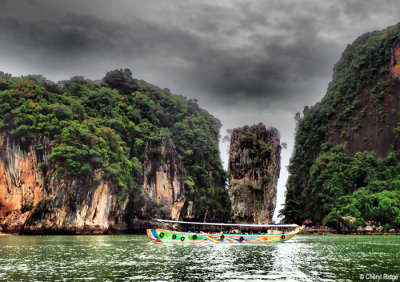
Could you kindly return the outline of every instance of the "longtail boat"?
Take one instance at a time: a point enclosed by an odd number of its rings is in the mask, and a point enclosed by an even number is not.
[[[178,221],[158,219],[154,219],[155,222],[167,224],[182,224],[191,225],[194,227],[200,225],[209,227],[212,226],[218,226],[222,229],[223,227],[228,228],[236,227],[237,229],[236,233],[232,235],[232,232],[222,232],[216,233],[197,231],[199,232],[191,231],[186,232],[166,229],[147,229],[147,234],[150,240],[156,243],[257,243],[280,242],[286,241],[292,238],[304,228],[304,226],[300,227],[296,224],[267,224],[263,225],[253,224],[215,223],[196,222]],[[277,229],[282,228],[286,230],[286,232],[280,232],[276,230],[273,231],[261,232],[254,234],[243,233],[239,230],[244,227],[259,230],[267,228]]]

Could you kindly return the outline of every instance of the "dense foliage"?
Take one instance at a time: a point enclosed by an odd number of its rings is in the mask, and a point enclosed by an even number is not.
[[[336,183],[335,189],[340,191],[340,195],[331,191],[319,200],[324,201],[330,198],[329,202],[318,205],[313,192],[316,160],[322,152],[329,151],[332,146],[328,138],[339,134],[339,144],[344,143],[357,134],[362,121],[367,114],[376,114],[379,123],[385,126],[389,114],[383,109],[381,102],[392,85],[389,76],[390,59],[393,48],[400,38],[400,26],[396,25],[381,32],[370,33],[360,37],[344,51],[341,59],[335,66],[333,79],[329,86],[327,94],[320,103],[310,109],[302,119],[297,116],[298,121],[293,155],[289,167],[290,176],[288,180],[285,207],[281,212],[287,222],[295,222],[299,223],[308,218],[313,219],[315,223],[322,223],[324,216],[333,211],[334,205],[328,203],[335,201],[337,196],[349,195],[362,186],[348,188],[355,183],[341,178],[342,184]],[[377,111],[368,113],[361,100],[362,96],[367,98]],[[327,182],[331,182],[335,179],[325,176]],[[386,190],[386,186],[381,186],[381,192]],[[364,187],[368,187],[369,183],[364,183]],[[319,212],[322,204],[323,210]],[[392,149],[396,149],[393,143]],[[361,194],[363,190],[356,192]],[[364,216],[369,217],[367,212]]]
[[[225,185],[225,173],[221,165],[218,148],[219,129],[220,125],[218,120],[205,111],[199,108],[195,101],[189,100],[181,96],[171,95],[168,90],[162,90],[143,81],[133,79],[129,69],[110,71],[102,81],[93,81],[78,77],[55,84],[40,76],[32,76],[16,78],[4,73],[0,73],[0,130],[7,130],[10,136],[26,147],[33,145],[38,152],[51,148],[51,154],[39,165],[44,170],[50,165],[56,168],[55,174],[58,178],[69,177],[84,177],[92,174],[97,169],[103,172],[103,177],[111,180],[121,189],[132,191],[135,183],[140,184],[143,175],[142,166],[145,159],[145,146],[157,146],[165,135],[169,137],[173,146],[182,160],[187,173],[186,186],[187,199],[193,201],[196,206],[199,217],[207,213],[209,219],[224,219],[229,216],[230,206]]]
[[[344,151],[343,147],[339,146],[320,155],[310,169],[310,178],[308,184],[303,191],[305,196],[309,197],[305,208],[307,212],[305,216],[325,225],[337,227],[341,217],[351,216],[357,218],[357,225],[362,226],[366,220],[378,222],[387,228],[400,228],[400,151],[393,152],[385,159],[376,158],[373,153],[361,152],[352,155]]]

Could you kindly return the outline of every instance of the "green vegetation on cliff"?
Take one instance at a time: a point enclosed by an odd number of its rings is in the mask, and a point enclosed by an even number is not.
[[[376,220],[397,226],[400,219],[398,188],[394,188],[393,183],[397,181],[395,175],[388,172],[399,168],[393,168],[392,161],[398,157],[399,142],[395,127],[400,118],[394,102],[399,94],[394,90],[398,82],[391,78],[390,71],[394,49],[400,41],[400,26],[396,25],[381,32],[369,33],[360,37],[344,51],[341,59],[335,66],[333,79],[329,86],[327,93],[320,103],[305,112],[304,118],[298,120],[294,150],[289,167],[290,176],[288,180],[285,207],[281,212],[287,221],[300,223],[307,218],[311,219],[317,224],[338,222],[338,216],[353,216],[368,220]],[[383,161],[363,151],[372,151],[383,157],[394,151]],[[344,150],[331,148],[344,143]],[[383,212],[383,205],[388,205],[391,211]],[[381,185],[377,185],[377,181],[385,181]]]
[[[225,185],[225,173],[221,165],[218,148],[218,141],[220,124],[218,120],[202,109],[193,101],[180,96],[170,94],[168,89],[162,90],[143,81],[133,79],[129,69],[110,71],[102,81],[86,80],[82,77],[74,77],[67,81],[63,81],[56,84],[47,80],[41,76],[31,76],[16,78],[1,72],[0,79],[0,131],[6,131],[11,138],[26,148],[31,145],[39,152],[50,151],[47,160],[43,159],[40,168],[46,170],[50,165],[56,169],[55,173],[58,178],[85,177],[92,176],[95,170],[102,171],[102,177],[109,179],[121,189],[133,191],[135,186],[143,181],[142,165],[145,159],[145,148],[156,148],[164,136],[168,136],[183,162],[187,173],[186,188],[186,199],[194,202],[196,214],[199,218],[207,212],[209,220],[225,220],[229,215],[229,200]],[[157,150],[153,149],[152,154],[157,158]]]
[[[310,197],[305,204],[305,211],[311,211],[302,215],[322,224],[337,227],[341,216],[349,216],[356,217],[358,226],[363,226],[366,220],[376,221],[390,228],[400,228],[400,151],[391,152],[386,159],[377,158],[373,153],[365,152],[353,154],[346,153],[343,147],[339,146],[320,155],[311,167],[310,172],[310,178],[308,184],[302,193]]]

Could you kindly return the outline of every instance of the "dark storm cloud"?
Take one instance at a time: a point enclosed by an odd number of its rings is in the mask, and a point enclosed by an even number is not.
[[[72,60],[95,69],[109,70],[101,61],[125,62],[129,66],[133,65],[135,74],[140,74],[142,70],[134,68],[147,64],[147,68],[154,68],[153,80],[156,84],[160,75],[163,83],[167,83],[169,77],[178,77],[182,84],[176,89],[190,93],[179,93],[191,96],[190,91],[203,96],[198,99],[213,100],[220,103],[235,104],[264,101],[271,105],[278,101],[301,95],[315,95],[304,81],[312,82],[319,79],[325,79],[331,72],[334,61],[338,56],[338,49],[345,44],[328,35],[333,26],[342,27],[349,16],[361,20],[370,18],[371,9],[376,7],[376,2],[368,1],[355,5],[343,0],[322,5],[319,1],[271,1],[227,2],[220,5],[190,1],[186,2],[175,1],[174,5],[152,0],[140,6],[135,2],[115,1],[113,6],[101,0],[95,7],[87,1],[58,3],[54,6],[43,1],[25,2],[25,7],[6,0],[0,21],[3,56],[10,50],[18,50],[22,56],[41,58],[48,73],[57,66],[70,65]]]
[[[151,54],[154,49],[152,46],[159,45],[151,43],[164,40],[163,31],[158,27],[156,28],[149,23],[138,20],[131,26],[111,21],[105,21],[93,16],[85,16],[68,14],[64,16],[58,22],[50,22],[45,20],[31,23],[25,23],[12,19],[1,19],[0,24],[3,29],[2,35],[3,40],[7,40],[7,44],[14,44],[23,46],[30,52],[34,54],[38,54],[46,52],[51,56],[60,56],[52,58],[61,62],[67,57],[74,56],[80,54],[90,56],[96,55],[100,53],[107,53],[111,56],[117,55],[127,58],[133,58]]]
[[[131,18],[99,18],[96,13],[88,14],[60,9],[58,17],[52,14],[53,10],[41,2],[36,2],[39,10],[30,14],[8,11],[7,15],[3,15],[0,22],[2,28],[1,37],[5,50],[17,47],[21,53],[42,57],[49,69],[73,59],[79,59],[86,63],[91,60],[98,60],[109,57],[135,65],[137,61],[146,60],[161,71],[178,71],[183,68],[181,75],[185,84],[189,84],[198,92],[202,92],[205,97],[232,103],[239,103],[243,100],[267,99],[271,102],[290,96],[297,82],[309,76],[321,75],[321,64],[325,65],[325,54],[331,52],[335,45],[327,40],[316,40],[315,21],[307,15],[295,16],[295,11],[281,22],[265,16],[265,10],[250,9],[250,5],[239,4],[228,7],[218,7],[207,4],[201,5],[180,5],[188,13],[195,15],[182,20],[175,25],[169,25],[168,18],[158,22],[135,15]],[[269,28],[280,25],[279,34],[268,34]],[[273,7],[279,12],[283,12],[288,7]],[[178,64],[172,63],[178,57]],[[174,12],[167,8],[166,13]],[[323,74],[329,69],[325,67]],[[189,25],[185,26],[185,19]]]

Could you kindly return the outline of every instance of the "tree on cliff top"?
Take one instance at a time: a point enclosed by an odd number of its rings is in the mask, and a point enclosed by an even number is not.
[[[111,88],[116,89],[122,94],[129,94],[136,90],[137,90],[137,86],[134,79],[133,79],[131,70],[129,69],[123,69],[125,70],[120,69],[120,70],[109,71],[103,79],[104,82],[108,84]]]

